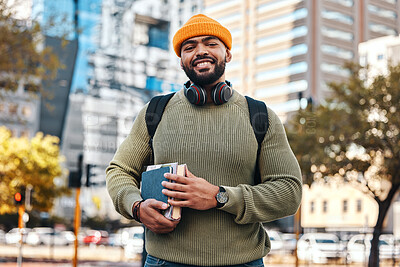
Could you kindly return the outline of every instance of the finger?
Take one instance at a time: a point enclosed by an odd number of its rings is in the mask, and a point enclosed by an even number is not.
[[[178,207],[190,207],[190,202],[187,200],[179,200],[169,199],[168,202],[171,206]]]
[[[184,184],[168,182],[164,181],[163,180],[162,184],[165,188],[176,191],[180,191],[182,192],[186,191],[186,186]]]
[[[186,171],[187,171],[186,175],[187,173],[186,177],[188,177],[192,178],[197,177],[187,169]]]
[[[169,173],[165,173],[167,174],[164,174],[164,177],[172,181],[175,181],[177,183],[186,184],[188,183],[188,179],[186,177],[174,174]]]
[[[187,193],[176,191],[172,191],[165,189],[164,190],[163,188],[162,193],[165,195],[169,197],[181,199],[186,200],[184,199],[188,199],[188,197]]]

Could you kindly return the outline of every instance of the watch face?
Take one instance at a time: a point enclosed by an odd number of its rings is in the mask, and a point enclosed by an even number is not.
[[[228,193],[226,192],[219,192],[216,196],[217,201],[220,203],[224,204],[228,202]]]

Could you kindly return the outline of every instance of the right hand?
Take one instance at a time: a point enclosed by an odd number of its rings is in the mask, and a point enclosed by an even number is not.
[[[148,199],[141,203],[139,213],[141,222],[151,231],[157,234],[160,234],[172,232],[176,227],[179,221],[173,221],[166,218],[160,211],[168,208],[168,205],[166,203],[152,199]]]

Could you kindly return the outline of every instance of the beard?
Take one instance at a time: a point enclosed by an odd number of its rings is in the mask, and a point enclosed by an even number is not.
[[[196,72],[192,66],[192,63],[190,66],[186,66],[182,63],[182,67],[185,73],[192,83],[201,86],[212,84],[218,80],[224,73],[225,71],[226,59],[224,58],[225,59],[219,62],[214,59],[213,59],[215,66],[214,71],[210,72],[207,70],[202,73],[203,72]],[[204,57],[202,58],[198,58],[195,60],[206,58],[212,58],[208,57]]]

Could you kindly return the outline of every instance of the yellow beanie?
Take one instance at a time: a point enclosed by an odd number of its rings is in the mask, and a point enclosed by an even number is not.
[[[202,14],[198,14],[190,18],[176,33],[173,38],[173,44],[174,50],[178,57],[182,56],[181,55],[181,46],[184,41],[190,38],[198,36],[209,35],[218,37],[230,50],[232,45],[232,38],[231,34],[228,29],[223,26],[218,22]]]

